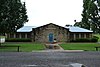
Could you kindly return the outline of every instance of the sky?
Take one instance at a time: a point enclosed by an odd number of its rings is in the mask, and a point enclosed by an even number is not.
[[[81,16],[83,8],[82,5],[83,7],[83,0],[22,0],[26,2],[26,6],[28,18],[30,20],[24,25],[27,26],[39,26],[44,25],[49,23],[53,23],[61,26],[66,26],[64,25],[69,24],[73,25],[75,23],[74,20],[79,21],[77,22],[81,21],[82,16],[81,18]]]

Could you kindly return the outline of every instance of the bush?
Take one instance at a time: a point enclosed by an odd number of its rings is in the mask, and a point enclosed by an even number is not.
[[[100,38],[96,36],[92,36],[94,37],[93,38],[98,39]]]
[[[29,38],[8,38],[7,37],[6,42],[31,42],[31,39]]]
[[[69,41],[72,42],[90,42],[90,39],[86,38],[80,38],[78,39]]]
[[[91,42],[98,42],[99,37],[95,36],[94,35],[92,39],[91,37]]]
[[[71,42],[98,42],[98,40],[99,38],[95,36],[92,37],[94,38],[81,38],[74,40],[69,41]]]

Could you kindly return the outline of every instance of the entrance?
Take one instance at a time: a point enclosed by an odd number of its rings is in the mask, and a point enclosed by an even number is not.
[[[50,33],[49,36],[49,42],[52,43],[53,41],[53,33]]]

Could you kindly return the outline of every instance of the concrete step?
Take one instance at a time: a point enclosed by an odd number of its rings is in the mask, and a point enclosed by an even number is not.
[[[45,45],[46,49],[57,49],[62,50],[64,49],[57,44],[47,44]]]

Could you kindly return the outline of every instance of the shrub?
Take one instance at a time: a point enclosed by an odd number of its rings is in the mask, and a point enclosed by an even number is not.
[[[31,42],[31,39],[29,38],[8,38],[7,37],[6,42]]]
[[[86,38],[80,38],[78,39],[69,41],[72,42],[90,42],[90,39]]]
[[[71,42],[98,42],[98,40],[99,38],[95,36],[91,37],[93,38],[81,38],[74,40],[69,41]]]
[[[94,35],[92,39],[91,37],[91,42],[98,42],[99,37],[95,36]]]
[[[93,38],[98,39],[100,38],[96,36],[92,36],[94,37]]]

